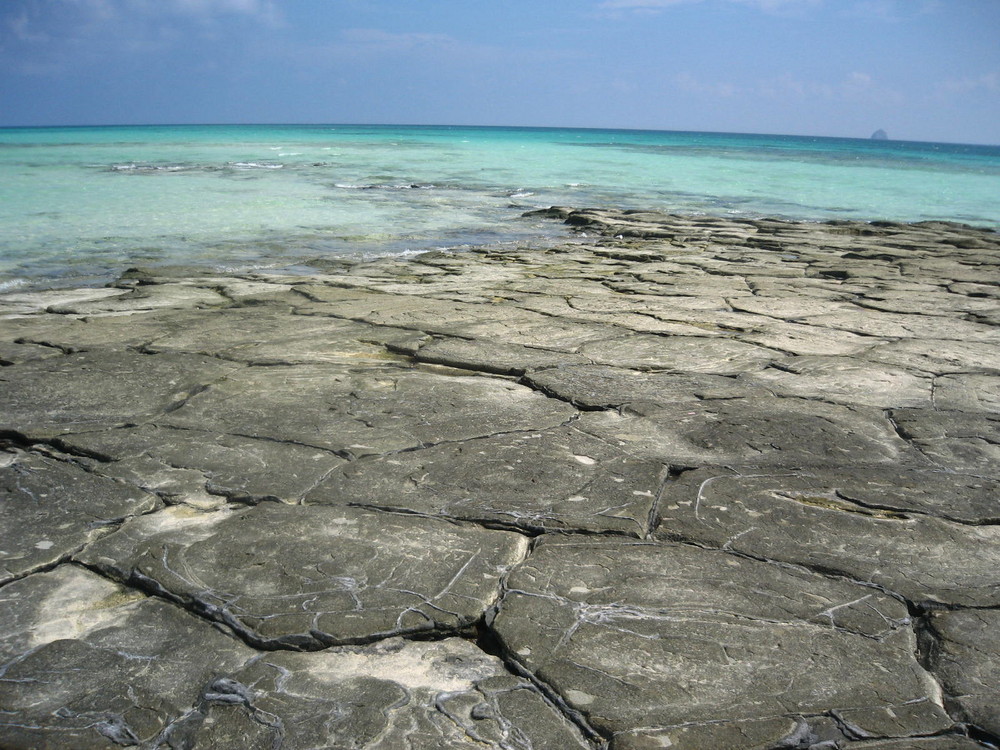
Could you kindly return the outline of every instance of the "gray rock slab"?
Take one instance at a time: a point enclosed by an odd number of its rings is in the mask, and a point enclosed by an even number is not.
[[[180,746],[243,750],[247,748],[354,748],[361,750],[400,748],[482,749],[507,750],[511,748],[590,748],[578,729],[546,702],[532,684],[507,672],[498,658],[488,655],[466,640],[450,638],[436,643],[390,639],[369,646],[332,648],[318,653],[275,652],[258,656],[241,669],[224,675],[205,687],[198,710],[173,727],[169,738]]]
[[[989,746],[959,735],[951,735],[936,737],[915,737],[903,739],[892,739],[853,743],[848,747],[859,750],[988,750]]]
[[[156,510],[161,504],[157,497],[132,486],[90,474],[72,463],[47,456],[19,451],[0,452],[0,527],[4,531],[0,543],[0,584],[44,568],[66,558],[109,531],[124,518]]]
[[[530,373],[525,380],[536,388],[585,409],[610,409],[632,404],[663,404],[694,403],[707,398],[715,399],[761,397],[769,395],[765,389],[754,387],[750,382],[709,374],[647,373],[603,365],[585,365],[554,368]]]
[[[979,341],[995,345],[1000,344],[1000,333],[996,327],[953,318],[912,314],[901,314],[867,310],[858,310],[811,316],[803,319],[806,323],[845,330],[868,335],[891,338],[913,338],[922,339],[933,338],[966,342]]]
[[[238,372],[211,389],[192,398],[158,422],[164,425],[201,430],[207,425],[230,434],[291,442],[358,456],[390,452],[512,431],[544,429],[562,424],[576,413],[570,405],[547,398],[522,385],[495,378],[445,374],[390,367],[349,368],[340,366],[304,365],[296,367],[257,367]]]
[[[196,393],[232,374],[240,366],[204,356],[180,354],[146,355],[130,352],[96,350],[0,368],[0,430],[15,431],[33,438],[45,438],[67,433],[78,432],[147,421],[176,407]]]
[[[72,305],[82,303],[88,303],[121,296],[124,292],[120,289],[104,288],[79,288],[60,290],[44,290],[25,292],[18,292],[3,294],[0,298],[0,317],[24,315],[41,311],[51,306]]]
[[[934,380],[934,406],[939,409],[969,412],[1000,413],[1000,375],[990,374],[958,374],[940,377]]]
[[[892,366],[869,363],[848,357],[815,357],[801,356],[773,363],[762,371],[743,376],[748,382],[765,387],[780,395],[822,400],[849,405],[865,405],[883,408],[900,407],[930,407],[932,397],[932,380]]]
[[[324,477],[345,462],[330,452],[299,445],[195,430],[177,430],[148,424],[143,426],[65,436],[59,439],[60,445],[74,452],[96,457],[89,462],[90,469],[97,473],[122,479],[164,497],[171,502],[213,504],[207,496],[254,502],[273,499],[294,504]]]
[[[993,346],[986,346],[973,342],[942,340],[937,339],[921,340],[908,339],[875,346],[860,356],[865,359],[941,375],[957,373],[988,372],[995,373],[1000,371],[1000,348]]]
[[[1000,477],[1000,413],[972,413],[923,409],[897,409],[890,414],[901,435],[908,439],[933,464],[941,468],[978,474]]]
[[[313,302],[297,309],[314,314],[332,314],[379,325],[468,338],[491,339],[524,346],[533,346],[558,351],[574,352],[582,343],[614,335],[617,329],[557,320],[545,315],[500,304],[465,303],[410,295],[376,294],[358,290],[348,290],[316,285],[304,285],[298,289]]]
[[[48,311],[61,314],[90,315],[128,313],[167,308],[182,308],[216,306],[225,304],[229,301],[213,289],[186,282],[164,284],[138,287],[131,291],[121,293],[117,296],[108,296],[98,299],[65,302],[48,306]]]
[[[62,355],[62,351],[54,348],[41,345],[6,342],[0,342],[0,366],[7,366],[16,363],[49,358]]]
[[[156,748],[172,724],[194,708],[203,685],[249,661],[255,653],[237,640],[172,605],[140,595],[75,566],[64,565],[51,572],[37,574],[5,586],[0,593],[0,647],[3,651],[0,685],[0,745],[12,748],[111,748],[134,745]]]
[[[720,374],[725,375],[760,369],[772,360],[783,356],[771,349],[728,339],[681,336],[660,336],[648,334],[638,334],[630,336],[612,338],[583,345],[578,352],[596,363],[639,369]]]
[[[931,613],[928,621],[937,642],[930,648],[932,670],[941,681],[949,701],[953,703],[962,720],[984,729],[995,737],[1000,736],[1000,684],[996,678],[1000,665],[1000,613],[996,610],[970,609],[951,611],[936,611]]]
[[[739,334],[739,340],[797,355],[817,355],[826,356],[859,354],[886,341],[872,336],[866,336],[831,328],[775,320],[759,325],[754,330]]]
[[[867,483],[852,464],[840,471],[749,473],[743,476],[726,469],[705,469],[689,472],[665,488],[659,509],[661,520],[657,536],[666,539],[680,539],[766,559],[801,565],[841,575],[891,591],[914,602],[936,602],[958,605],[994,606],[1000,602],[1000,526],[957,521],[926,514],[936,504],[947,515],[951,499],[965,506],[956,514],[973,519],[978,512],[995,519],[995,502],[989,498],[993,488],[974,477],[956,477],[955,486],[948,487],[949,475],[939,475],[936,482],[925,472],[907,478],[889,470],[882,479],[870,466]],[[964,498],[968,487],[978,494],[979,501]],[[945,494],[939,498],[932,496],[936,486]],[[907,483],[893,487],[899,479]]]
[[[898,436],[881,411],[863,407],[853,408],[817,401],[787,398],[728,398],[721,393],[721,398],[704,398],[695,403],[655,404],[634,403],[620,413],[607,411],[583,414],[577,424],[578,428],[612,442],[631,454],[651,457],[680,466],[723,465],[783,466],[787,467],[820,466],[837,463],[877,464],[919,459],[920,455]]]
[[[941,706],[937,684],[914,659],[915,638],[903,603],[875,590],[789,568],[686,545],[545,538],[511,576],[493,626],[513,659],[554,689],[575,710],[603,733],[632,732],[628,747],[665,746],[663,730],[701,723],[784,719],[864,706],[871,712],[867,719],[858,716],[859,725],[878,725],[897,707],[920,704],[907,723],[910,729],[940,731],[953,724]]]
[[[915,313],[925,315],[952,316],[960,316],[967,313],[996,311],[997,304],[995,300],[978,298],[949,292],[923,292],[887,290],[867,295],[857,303],[864,307],[888,312],[907,313]]]
[[[251,307],[209,311],[190,315],[190,324],[153,339],[144,348],[152,352],[187,352],[209,354],[263,365],[282,364],[397,360],[377,339],[403,335],[400,329],[380,330],[376,327],[351,321],[317,316],[295,315],[284,309]]]
[[[452,338],[439,338],[413,347],[410,353],[419,361],[459,368],[505,375],[519,375],[530,370],[588,363],[588,358],[569,353],[550,351],[491,340],[487,341]]]
[[[67,315],[42,313],[4,320],[1,334],[6,340],[51,347],[56,353],[75,352],[97,347],[112,346],[141,346],[152,338],[174,329],[173,316],[179,313],[175,312],[141,313],[125,316],[109,316],[90,319],[82,319]]]
[[[132,581],[184,603],[205,616],[227,624],[251,642],[269,648],[314,649],[333,644],[357,643],[390,636],[431,631],[453,632],[474,624],[497,597],[501,577],[528,552],[526,536],[413,516],[372,513],[350,508],[290,506],[265,502],[250,509],[204,513],[177,506],[135,520],[81,552],[79,559],[122,581]]]
[[[727,303],[735,310],[791,321],[811,316],[857,309],[849,303],[832,299],[794,295],[788,296],[741,296],[728,299]]]
[[[304,498],[309,503],[357,504],[506,525],[532,530],[614,531],[641,537],[649,532],[649,520],[667,469],[659,463],[631,458],[598,439],[569,427],[545,431],[489,438],[352,462],[334,471]]]

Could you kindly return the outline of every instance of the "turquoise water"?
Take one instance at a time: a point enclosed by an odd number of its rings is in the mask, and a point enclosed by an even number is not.
[[[909,220],[944,219],[1000,228],[1000,147],[779,136],[642,131],[502,128],[359,126],[177,126],[0,129],[0,289],[103,283],[133,264],[192,264],[230,270],[254,268],[289,269],[316,257],[398,254],[435,248],[522,242],[553,237],[565,230],[553,223],[521,218],[525,210],[550,205],[651,208],[689,214],[783,217],[810,220],[837,218]]]

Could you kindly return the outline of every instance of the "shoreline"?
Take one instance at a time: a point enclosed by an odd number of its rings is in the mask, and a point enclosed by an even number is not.
[[[312,276],[131,269],[110,287],[0,296],[0,480],[7,496],[0,585],[10,606],[0,616],[5,671],[0,744],[193,746],[283,739],[285,747],[348,746],[508,747],[518,736],[537,746],[622,749],[810,747],[959,750],[1000,745],[1000,591],[1000,234],[954,223],[830,222],[674,216],[650,211],[551,208],[536,213],[575,227],[575,236],[547,248],[480,248],[356,262],[335,260]]]

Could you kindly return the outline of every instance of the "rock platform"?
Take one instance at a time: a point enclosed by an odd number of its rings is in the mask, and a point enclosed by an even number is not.
[[[968,750],[1000,746],[1000,235],[951,223],[810,223],[552,208],[542,214],[575,227],[576,235],[550,247],[434,252],[405,260],[317,261],[311,277],[261,273],[223,276],[196,269],[132,269],[107,288],[20,293],[0,298],[0,748],[435,748],[673,750]]]

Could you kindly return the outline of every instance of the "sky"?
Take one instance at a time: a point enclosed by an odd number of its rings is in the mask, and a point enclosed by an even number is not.
[[[1000,145],[1000,0],[281,0],[0,0],[0,126],[209,123],[348,123],[540,126],[682,130],[863,137],[883,128],[894,139]]]

